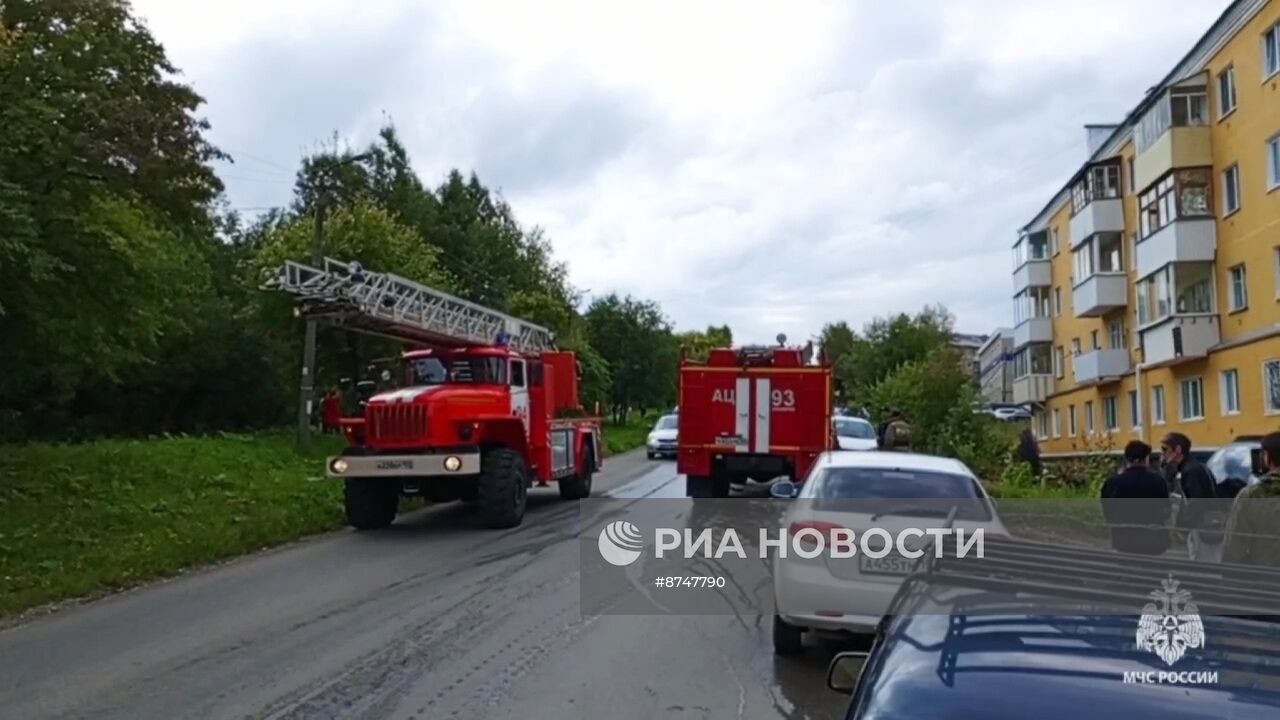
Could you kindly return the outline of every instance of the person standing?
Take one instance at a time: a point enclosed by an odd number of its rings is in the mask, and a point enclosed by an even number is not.
[[[1272,432],[1261,440],[1262,460],[1265,471],[1257,484],[1250,485],[1241,490],[1233,503],[1225,532],[1222,557],[1223,562],[1276,567],[1280,567],[1280,432]]]
[[[331,388],[322,401],[322,415],[323,429],[325,433],[338,433],[340,430],[340,421],[342,414],[341,400],[337,388]]]
[[[1165,479],[1150,469],[1151,446],[1135,439],[1127,444],[1124,451],[1125,467],[1120,473],[1107,479],[1101,489],[1103,512],[1111,531],[1112,547],[1119,552],[1154,556],[1162,554],[1170,547],[1169,532],[1167,525],[1169,492]]]
[[[1185,434],[1173,432],[1164,437],[1161,444],[1162,457],[1171,494],[1180,494],[1183,500],[1176,524],[1187,533],[1186,542],[1188,556],[1193,560],[1216,562],[1220,561],[1222,549],[1222,536],[1221,529],[1225,519],[1220,512],[1214,512],[1215,484],[1211,475],[1205,467],[1191,456],[1191,441]]]
[[[893,410],[883,433],[882,450],[911,452],[911,442],[912,428],[900,411]]]
[[[1039,478],[1042,471],[1042,467],[1038,445],[1036,438],[1030,427],[1024,427],[1019,438],[1018,455],[1021,460],[1029,464],[1031,468],[1033,476]]]

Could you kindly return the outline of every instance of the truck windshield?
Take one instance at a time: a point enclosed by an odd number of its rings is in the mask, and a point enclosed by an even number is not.
[[[461,356],[448,358],[426,357],[414,358],[407,361],[409,384],[414,385],[463,384],[506,384],[506,358],[489,356]]]

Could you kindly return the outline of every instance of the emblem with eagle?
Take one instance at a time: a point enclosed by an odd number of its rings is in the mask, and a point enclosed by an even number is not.
[[[1204,628],[1196,606],[1191,600],[1190,592],[1179,588],[1179,583],[1170,576],[1162,582],[1162,590],[1153,591],[1149,595],[1154,602],[1148,603],[1143,607],[1136,634],[1137,648],[1157,654],[1166,664],[1172,666],[1183,657],[1187,649],[1203,647],[1205,639]]]

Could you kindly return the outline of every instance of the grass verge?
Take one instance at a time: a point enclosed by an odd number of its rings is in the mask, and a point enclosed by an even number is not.
[[[182,568],[220,560],[343,525],[340,485],[322,478],[322,456],[341,447],[338,438],[322,437],[310,455],[296,453],[290,433],[265,434],[99,441],[75,445],[37,444],[4,447],[0,455],[0,618],[49,602],[121,588],[174,573]]]
[[[653,426],[657,415],[650,414],[642,416],[637,413],[629,416],[626,424],[618,424],[610,420],[606,420],[603,431],[606,448],[606,456],[625,452],[645,445],[649,433]]]

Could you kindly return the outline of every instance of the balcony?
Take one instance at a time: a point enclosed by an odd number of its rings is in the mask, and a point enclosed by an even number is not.
[[[1146,188],[1173,169],[1200,166],[1211,166],[1213,162],[1211,150],[1211,129],[1207,126],[1175,126],[1168,129],[1135,157],[1134,166],[1135,187],[1139,189]]]
[[[1128,350],[1123,349],[1098,349],[1075,357],[1074,362],[1075,379],[1079,383],[1089,383],[1118,378],[1128,373],[1130,366]]]
[[[1070,242],[1073,249],[1085,240],[1098,233],[1121,233],[1125,230],[1122,200],[1118,197],[1094,199],[1086,204],[1071,218],[1069,226]]]
[[[1073,304],[1074,312],[1077,317],[1098,317],[1128,305],[1128,282],[1126,273],[1099,272],[1092,275],[1073,288]]]
[[[1051,285],[1051,277],[1050,260],[1046,259],[1027,260],[1013,272],[1014,289],[1016,293],[1031,287],[1047,287]]]
[[[1183,361],[1203,358],[1209,349],[1218,343],[1221,338],[1217,314],[1181,314],[1172,316],[1141,329],[1140,334],[1143,350],[1143,361],[1146,366],[1175,364]]]
[[[1032,374],[1014,379],[1012,385],[1012,396],[1014,404],[1043,403],[1049,394],[1052,386],[1053,378],[1052,374]]]
[[[1014,338],[1013,343],[1015,348],[1021,348],[1034,343],[1047,343],[1052,342],[1053,336],[1051,319],[1047,317],[1035,317],[1023,321],[1014,328],[1013,332]]]
[[[1180,262],[1208,262],[1214,260],[1216,248],[1215,220],[1211,217],[1178,219],[1168,223],[1148,237],[1138,242],[1136,246],[1136,259],[1137,277],[1144,278],[1170,263]]]

